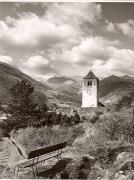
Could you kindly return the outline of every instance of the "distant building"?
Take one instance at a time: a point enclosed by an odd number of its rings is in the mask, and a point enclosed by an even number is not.
[[[7,118],[11,116],[10,114],[5,113],[1,111],[0,112],[0,122],[1,122],[7,119]]]
[[[92,71],[88,71],[90,72],[83,78],[82,94],[82,107],[98,107],[99,104],[98,99],[98,94],[99,80],[94,74]]]

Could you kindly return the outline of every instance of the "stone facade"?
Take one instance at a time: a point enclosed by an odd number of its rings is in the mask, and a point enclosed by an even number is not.
[[[98,107],[98,93],[99,79],[94,75],[92,71],[91,71],[86,75],[88,76],[85,76],[83,80],[82,93],[82,108],[93,107]]]

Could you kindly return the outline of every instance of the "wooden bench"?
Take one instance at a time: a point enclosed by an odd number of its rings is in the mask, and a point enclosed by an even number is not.
[[[32,169],[32,171],[35,179],[36,173],[38,177],[38,173],[37,166],[35,166],[39,163],[45,162],[47,160],[53,158],[57,158],[59,161],[61,158],[62,150],[67,144],[67,142],[65,142],[51,146],[47,147],[34,150],[29,152],[28,154],[28,158],[23,161],[20,162],[15,166],[14,171],[15,174],[17,169],[17,175],[18,173],[20,169],[20,168],[24,168],[31,167]]]

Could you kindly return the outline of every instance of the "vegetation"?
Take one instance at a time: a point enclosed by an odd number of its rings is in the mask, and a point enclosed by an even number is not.
[[[31,127],[38,128],[45,126],[52,127],[53,125],[68,126],[75,124],[77,124],[80,122],[80,118],[77,112],[77,111],[70,117],[65,114],[66,115],[60,114],[62,113],[57,114],[55,111],[49,110],[49,109],[46,104],[40,105],[34,102],[33,97],[34,87],[30,84],[29,84],[25,81],[19,81],[16,85],[11,88],[11,92],[13,97],[13,103],[9,105],[7,112],[11,114],[6,120],[0,123],[1,128],[4,133],[5,137],[6,136],[13,130],[17,130],[21,128]]]
[[[105,176],[104,169],[112,168],[115,160],[115,157],[110,153],[112,149],[120,145],[125,144],[134,144],[134,114],[132,109],[129,109],[132,102],[132,97],[125,97],[119,101],[119,103],[116,107],[118,111],[110,110],[104,113],[100,111],[94,111],[88,119],[83,116],[84,123],[80,123],[80,117],[77,111],[75,109],[72,115],[68,116],[67,114],[57,113],[53,109],[57,108],[55,104],[51,110],[46,104],[39,105],[35,102],[33,97],[34,87],[30,84],[26,83],[26,81],[20,81],[10,89],[13,99],[13,103],[11,103],[6,111],[8,113],[11,115],[4,121],[0,122],[1,132],[5,136],[9,136],[9,134],[28,152],[31,150],[41,147],[47,146],[65,141],[69,142],[65,153],[69,154],[72,159],[70,163],[65,167],[61,173],[61,177],[78,178],[82,178],[97,179],[97,174],[100,178]],[[91,167],[89,169],[90,161],[90,156],[95,157],[93,165],[94,167],[94,173]],[[94,165],[95,161],[100,165],[99,173]],[[89,157],[88,161],[83,157]],[[79,176],[77,172],[81,173]],[[125,110],[122,108],[125,107]],[[103,171],[100,169],[103,168]],[[74,159],[71,157],[75,157]]]
[[[122,108],[126,107],[124,108],[126,108],[130,107],[133,100],[134,99],[130,96],[125,96],[120,100],[119,101],[115,106],[115,109],[118,111]]]
[[[104,115],[101,117],[96,125],[96,128],[99,129],[100,133],[104,135],[103,136],[107,137],[108,140],[117,140],[121,137],[123,136],[125,140],[130,141],[128,142],[134,143],[134,122],[132,110],[130,111],[124,110],[126,111],[114,112],[108,113]]]

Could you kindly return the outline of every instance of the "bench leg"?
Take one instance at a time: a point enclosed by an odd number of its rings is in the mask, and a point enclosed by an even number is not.
[[[18,167],[19,166],[15,166],[14,170],[14,174],[16,174],[16,170]]]
[[[31,166],[34,177],[34,180],[36,176],[35,173],[34,168],[35,167]]]
[[[62,160],[61,154],[60,156],[59,154],[59,159]]]
[[[17,176],[20,169],[20,167],[18,165],[17,174]]]
[[[20,168],[19,165],[18,167],[17,165],[14,169],[14,174],[17,174],[17,176]],[[17,168],[17,172],[16,170]]]
[[[37,166],[35,164],[35,166],[37,177],[39,177]]]
[[[56,155],[58,156],[55,156],[56,159],[61,160],[61,158],[62,160],[61,155]]]

